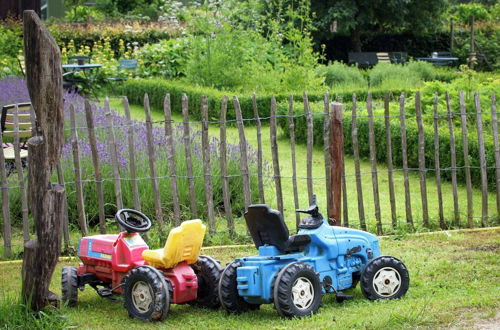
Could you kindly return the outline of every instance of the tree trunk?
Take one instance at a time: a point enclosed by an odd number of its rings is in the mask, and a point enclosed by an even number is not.
[[[357,26],[355,28],[351,30],[351,43],[354,51],[357,52],[361,52],[362,48],[361,39],[360,40],[361,34],[360,28],[361,27]]]
[[[63,200],[65,191],[63,186],[51,184],[51,177],[60,157],[63,140],[63,125],[64,117],[61,61],[59,48],[35,12],[30,10],[24,12],[24,44],[26,64],[26,74],[27,84],[33,108],[36,115],[34,134],[28,141],[29,202],[36,229],[36,238],[27,242],[25,246],[22,273],[23,278],[22,295],[25,302],[30,304],[32,310],[40,310],[49,302],[57,301],[57,296],[48,290],[51,278],[58,259],[61,246],[61,227],[64,211],[64,205]]]

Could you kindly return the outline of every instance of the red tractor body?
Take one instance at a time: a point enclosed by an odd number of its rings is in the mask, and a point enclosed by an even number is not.
[[[148,264],[142,257],[142,251],[149,249],[148,245],[144,241],[138,233],[131,233],[123,232],[119,234],[97,235],[82,238],[79,243],[78,254],[81,261],[77,270],[77,275],[94,274],[98,280],[110,284],[113,292],[122,293],[123,289],[120,285],[123,279],[133,269]],[[195,300],[197,297],[198,284],[197,277],[193,269],[186,262],[182,262],[170,269],[158,268],[170,281],[172,289],[171,303],[177,304]]]
[[[82,238],[79,243],[78,254],[81,261],[78,267],[70,266],[63,267],[61,278],[62,300],[70,306],[77,305],[78,291],[89,285],[101,296],[114,301],[123,301],[130,317],[151,321],[166,319],[171,304],[189,303],[200,307],[216,309],[220,306],[217,288],[222,268],[217,260],[200,254],[206,227],[199,219],[185,221],[171,230],[163,248],[151,250],[139,234],[148,231],[152,221],[140,212],[132,209],[120,209],[115,217],[119,225],[127,230],[118,234],[96,235]]]

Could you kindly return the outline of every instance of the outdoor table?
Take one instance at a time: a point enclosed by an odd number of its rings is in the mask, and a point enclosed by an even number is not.
[[[93,91],[92,86],[93,80],[94,82],[95,75],[87,74],[85,73],[91,70],[102,68],[101,67],[104,65],[100,64],[63,64],[61,69],[68,71],[73,71],[75,72],[82,71],[86,82],[86,84],[90,91]],[[94,92],[94,95],[97,100],[97,97]]]
[[[96,69],[102,67],[102,64],[63,64],[62,67],[63,69],[79,71],[83,71],[87,70]]]
[[[434,65],[439,66],[443,66],[448,65],[454,62],[454,61],[458,61],[458,58],[456,57],[417,57],[416,60],[418,60],[430,62]]]

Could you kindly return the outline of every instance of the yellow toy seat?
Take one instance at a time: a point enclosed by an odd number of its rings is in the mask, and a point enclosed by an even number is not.
[[[189,264],[195,263],[198,259],[204,236],[207,227],[198,219],[185,221],[179,226],[171,230],[168,236],[167,240],[163,249],[149,250],[143,250],[142,255],[143,259],[151,266],[161,268],[173,268],[180,262],[185,261]]]

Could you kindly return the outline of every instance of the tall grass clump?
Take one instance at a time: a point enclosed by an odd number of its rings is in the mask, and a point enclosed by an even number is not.
[[[48,307],[44,310],[38,312],[34,312],[25,304],[11,297],[3,297],[0,300],[0,328],[5,329],[45,329],[49,330],[68,329],[70,325],[65,315],[58,309]]]
[[[404,88],[417,88],[422,87],[425,81],[434,79],[434,74],[432,64],[421,62],[411,62],[405,65],[402,65],[386,63],[379,63],[373,67],[369,74],[370,87],[376,87],[388,90],[394,90]]]
[[[354,90],[358,89],[367,88],[367,82],[365,78],[358,68],[354,66],[349,66],[340,62],[333,62],[326,65],[319,66],[316,68],[316,72],[320,77],[324,77],[326,85],[336,91],[341,90]]]

